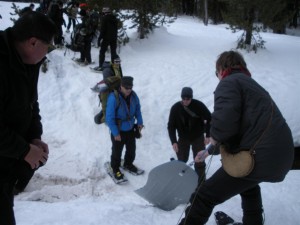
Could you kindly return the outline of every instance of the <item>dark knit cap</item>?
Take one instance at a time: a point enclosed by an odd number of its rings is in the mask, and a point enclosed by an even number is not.
[[[125,87],[132,87],[133,85],[133,77],[129,76],[125,76],[123,77],[122,77],[121,81],[121,85]]]
[[[79,13],[79,15],[83,17],[87,16],[87,11],[85,9],[81,9]]]
[[[188,87],[184,87],[182,90],[181,95],[182,98],[193,98],[193,92],[192,88]]]

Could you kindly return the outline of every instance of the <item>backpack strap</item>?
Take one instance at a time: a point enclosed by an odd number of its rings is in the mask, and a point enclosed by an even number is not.
[[[113,90],[116,100],[117,104],[117,107],[115,109],[115,115],[116,115],[119,108],[121,104],[119,96],[119,94],[118,90]],[[137,96],[135,92],[133,90],[132,93],[131,93],[134,98],[134,101],[138,102],[137,100]],[[122,121],[123,120],[118,119],[121,123]]]
[[[120,100],[118,91],[114,89],[113,91],[116,99],[117,105],[117,107],[116,107],[115,111],[116,113],[120,105]]]
[[[183,106],[184,109],[191,117],[196,118],[200,118],[198,115],[186,106]]]

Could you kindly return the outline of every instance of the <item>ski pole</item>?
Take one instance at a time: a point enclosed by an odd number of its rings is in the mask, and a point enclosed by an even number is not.
[[[202,154],[201,153],[200,159],[202,159],[205,154],[208,150],[210,148],[211,144],[207,145],[207,146]],[[193,166],[195,163],[195,161],[193,161],[189,163],[188,166]]]
[[[182,170],[179,174],[179,175],[184,176],[182,175],[186,172],[187,168],[192,166],[197,162],[193,161],[188,164],[187,165],[185,168],[185,169]],[[201,155],[200,159],[202,159],[205,154],[208,150],[210,146],[210,143],[205,149]]]

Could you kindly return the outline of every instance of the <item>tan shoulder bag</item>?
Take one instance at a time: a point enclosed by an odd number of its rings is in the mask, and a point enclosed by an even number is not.
[[[254,157],[255,151],[253,150],[243,150],[235,154],[228,153],[223,146],[220,146],[221,161],[222,163],[223,168],[226,172],[228,174],[233,177],[239,178],[244,177],[250,174],[252,171],[254,167]]]
[[[272,109],[270,118],[268,124],[266,128],[258,139],[254,145],[250,150],[246,149],[239,152],[235,154],[228,153],[226,150],[225,146],[221,145],[220,146],[220,150],[222,166],[226,173],[233,177],[239,178],[244,177],[250,174],[254,168],[255,162],[254,158],[256,145],[259,143],[263,136],[270,126],[272,121],[274,107],[271,99],[271,109]]]

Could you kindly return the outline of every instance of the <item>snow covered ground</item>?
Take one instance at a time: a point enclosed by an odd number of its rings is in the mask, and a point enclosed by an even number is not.
[[[142,139],[137,140],[137,154],[135,164],[146,170],[145,174],[137,177],[128,175],[129,184],[121,186],[114,184],[104,171],[103,164],[110,158],[111,144],[108,127],[94,124],[93,117],[99,111],[97,95],[89,89],[102,78],[100,74],[90,72],[89,68],[76,65],[71,59],[75,54],[70,51],[56,50],[47,55],[50,61],[48,73],[40,73],[39,90],[39,99],[44,130],[43,140],[49,144],[50,155],[47,165],[39,169],[24,192],[15,198],[15,214],[18,225],[113,225],[117,224],[130,225],[176,225],[183,213],[185,205],[181,205],[172,211],[166,212],[152,206],[133,192],[146,184],[149,172],[155,167],[168,161],[174,155],[167,133],[167,123],[170,107],[180,99],[181,87],[188,86],[193,88],[195,98],[204,102],[212,112],[213,108],[213,93],[218,81],[214,74],[215,70],[215,60],[220,53],[234,48],[239,34],[234,34],[223,25],[212,25],[204,26],[200,20],[190,17],[182,16],[169,26],[159,28],[146,40],[138,40],[135,31],[129,31],[130,43],[121,49],[120,56],[122,60],[123,73],[134,77],[134,89],[140,97],[145,126]],[[268,90],[278,105],[291,128],[296,145],[300,145],[300,116],[299,107],[300,85],[300,39],[298,30],[289,30],[293,35],[281,35],[269,33],[261,33],[267,48],[256,53],[248,53],[241,51],[255,80]],[[298,213],[300,209],[299,190],[300,180],[299,171],[290,171],[285,180],[280,183],[261,183],[266,220],[265,225],[300,225]],[[216,207],[214,211],[223,210],[229,213],[235,220],[240,221],[242,216],[239,195]],[[9,2],[0,2],[0,30],[12,25],[9,13],[13,11]],[[207,173],[209,177],[220,165],[219,156],[214,156]],[[92,58],[97,62],[99,49],[92,48]],[[211,225],[215,224],[212,216],[207,224]],[[22,8],[28,3],[17,3]],[[65,34],[65,39],[69,40],[69,34]],[[79,57],[78,53],[74,56]]]

